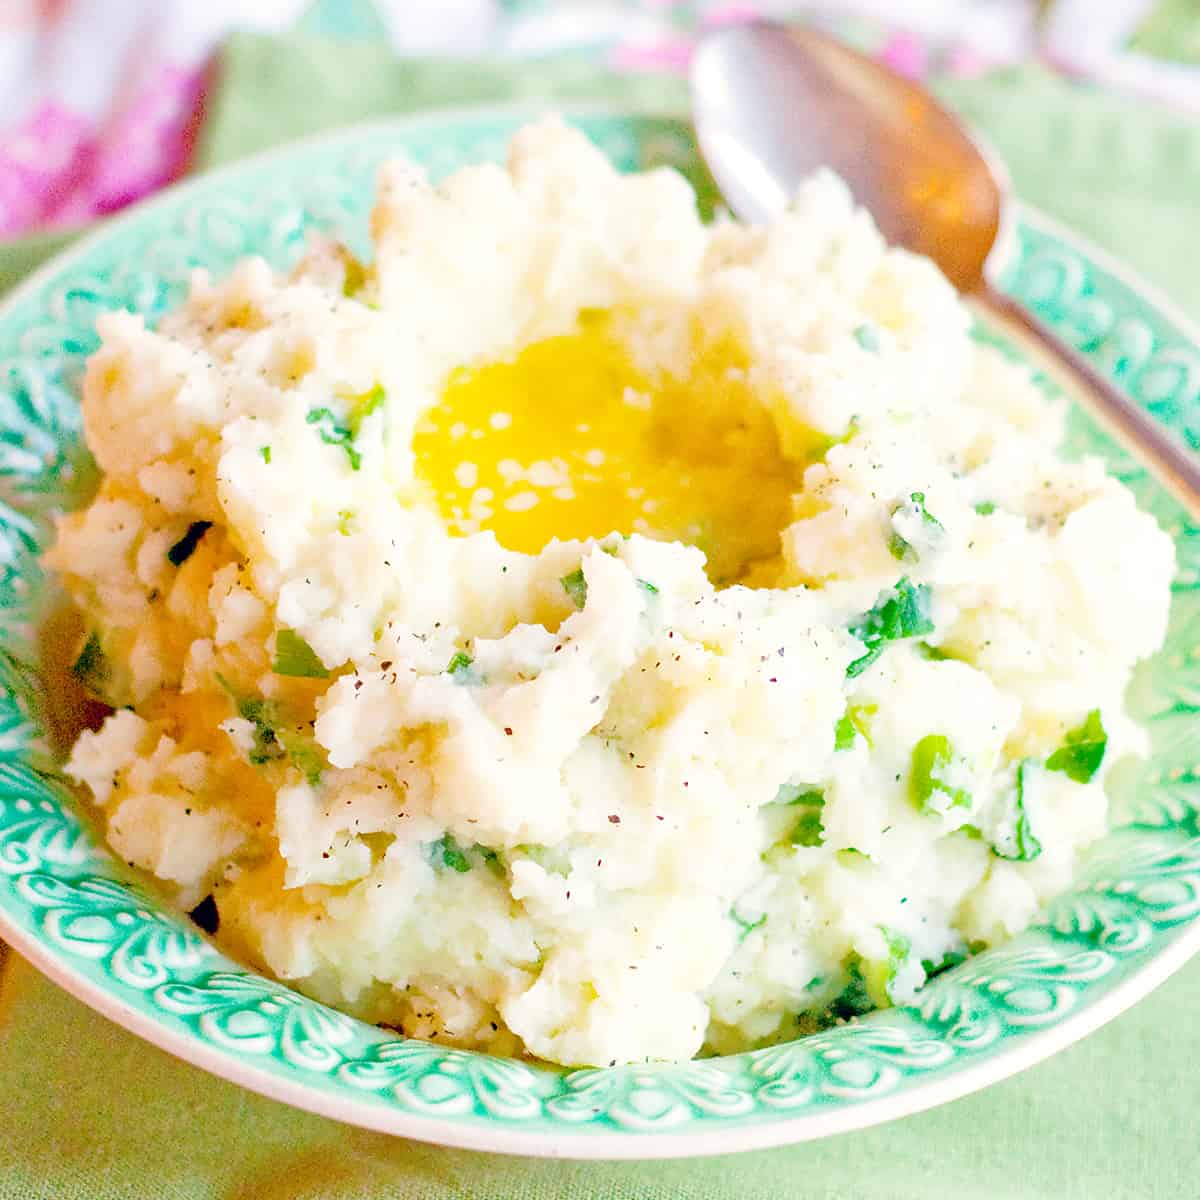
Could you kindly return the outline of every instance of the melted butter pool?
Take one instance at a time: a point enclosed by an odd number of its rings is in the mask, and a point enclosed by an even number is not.
[[[704,354],[687,380],[641,374],[603,318],[591,317],[574,333],[531,344],[511,360],[453,373],[438,404],[423,419],[413,440],[418,476],[429,489],[450,531],[461,536],[488,529],[509,549],[535,554],[550,540],[634,533],[696,545],[708,555],[710,579],[721,585],[742,580],[753,567],[778,556],[780,530],[789,523],[802,466],[784,460],[772,422],[744,380],[738,356],[726,350]]]

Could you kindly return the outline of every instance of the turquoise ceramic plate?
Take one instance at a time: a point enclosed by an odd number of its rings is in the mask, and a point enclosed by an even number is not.
[[[1120,826],[1092,852],[1075,885],[1027,934],[940,977],[910,1006],[765,1051],[683,1064],[567,1072],[398,1038],[316,1004],[226,958],[108,852],[57,774],[40,725],[48,702],[38,671],[35,630],[47,599],[37,560],[53,510],[68,505],[87,464],[80,437],[78,384],[100,311],[124,307],[155,318],[182,298],[190,270],[201,265],[219,274],[252,252],[284,268],[298,257],[309,229],[335,229],[364,251],[375,168],[401,151],[440,175],[468,161],[501,158],[508,136],[532,113],[491,110],[441,114],[378,125],[276,152],[177,188],[111,225],[31,279],[0,311],[0,934],[60,984],[110,1018],[185,1059],[275,1098],[349,1122],[429,1141],[527,1154],[610,1157],[708,1154],[795,1141],[874,1123],[954,1098],[1029,1065],[1094,1029],[1153,988],[1200,946],[1200,722],[1200,530],[1080,413],[1072,419],[1073,448],[1100,452],[1177,539],[1180,566],[1168,645],[1135,679],[1134,706],[1153,732],[1154,757],[1121,779],[1115,799]],[[1200,446],[1200,351],[1196,334],[1127,275],[1077,239],[1028,211],[1022,214],[1006,285],[1166,424]],[[672,119],[591,110],[575,114],[575,121],[623,168],[669,161],[698,176],[687,128]]]

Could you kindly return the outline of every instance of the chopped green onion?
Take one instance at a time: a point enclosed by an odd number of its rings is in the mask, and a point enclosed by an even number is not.
[[[929,615],[931,592],[927,585],[913,585],[907,577],[902,577],[894,587],[881,593],[875,606],[851,623],[848,631],[865,646],[865,653],[849,665],[846,672],[848,679],[858,676],[878,658],[889,641],[920,636],[934,632],[934,625]]]
[[[977,514],[985,516],[993,514],[996,509],[995,503],[990,501],[986,501],[975,504],[974,510]]]
[[[357,438],[361,430],[361,426],[365,420],[382,406],[386,398],[385,391],[381,384],[376,384],[369,392],[355,401],[352,406],[349,417],[348,424],[352,436]]]
[[[735,907],[730,910],[729,915],[739,928],[738,944],[742,943],[750,933],[764,925],[767,920],[767,913],[761,913],[755,921],[751,922],[740,916]]]
[[[1082,725],[1066,734],[1062,745],[1046,761],[1046,769],[1065,772],[1075,783],[1086,783],[1091,780],[1102,763],[1106,751],[1107,735],[1102,723],[1100,709],[1092,709]]]
[[[278,720],[277,712],[274,704],[266,699],[244,699],[237,704],[238,715],[253,725],[253,744],[248,760],[256,766],[284,757],[285,751],[278,739],[275,726]]]
[[[172,565],[179,567],[192,555],[205,534],[212,525],[211,521],[196,521],[191,523],[183,536],[171,546],[167,552],[167,558]]]
[[[88,637],[71,668],[72,675],[92,694],[102,695],[105,687],[111,679],[111,667],[103,651],[97,634],[93,632]]]
[[[936,963],[930,959],[923,959],[921,965],[926,977],[926,982],[956,967],[967,960],[968,954],[958,951],[949,951],[943,955],[942,959]]]
[[[953,786],[945,777],[945,770],[956,760],[951,744],[945,735],[930,734],[920,740],[912,751],[909,785],[913,802],[922,812],[943,812],[950,807],[971,807],[971,797],[964,789]]]
[[[272,669],[275,674],[283,676],[319,679],[328,678],[330,673],[310,645],[298,634],[293,630],[284,628],[277,631],[275,641],[275,652]]]
[[[858,733],[848,711],[835,723],[835,751],[843,751],[851,748],[857,739]]]
[[[458,651],[451,657],[445,671],[453,677],[465,676],[469,673],[473,663],[472,657],[464,652]]]
[[[801,808],[802,812],[788,835],[790,844],[813,847],[822,845],[824,840],[821,813],[826,800],[822,791],[785,783],[778,790],[773,803]]]
[[[587,596],[587,583],[581,568],[580,568],[560,578],[560,583],[577,610],[582,610],[586,604]]]
[[[659,589],[652,583],[639,577],[636,581],[638,586],[647,592],[653,595],[657,595],[659,593]]]
[[[999,844],[993,841],[992,852],[998,857],[1013,861],[1031,861],[1041,854],[1043,847],[1033,832],[1026,807],[1025,800],[1026,770],[1031,765],[1029,760],[1023,760],[1017,767],[1014,792],[1012,797],[1013,815],[1011,838],[1005,838]]]
[[[919,553],[911,543],[897,531],[893,530],[888,541],[888,548],[893,557],[902,562],[913,563],[919,561]],[[910,494],[908,506],[920,519],[922,523],[935,532],[944,532],[944,527],[925,507],[925,492],[914,491]],[[892,518],[904,510],[905,506],[900,505],[892,510]]]
[[[869,703],[847,705],[845,712],[835,725],[835,751],[849,750],[859,735],[870,745],[869,719],[877,710],[877,706]]]
[[[259,453],[264,463],[269,465],[271,462],[272,449],[270,445],[264,445],[259,448]]]
[[[818,798],[819,803],[804,808],[790,835],[791,844],[806,847],[818,847],[824,844],[824,830],[821,811],[825,799],[818,793],[810,793]]]
[[[426,847],[427,859],[435,869],[449,869],[459,873],[466,873],[470,868],[470,863],[465,853],[451,834],[447,833]]]
[[[505,866],[496,850],[485,846],[475,846],[486,868],[494,874],[501,877],[505,875]]]
[[[836,437],[831,438],[829,447],[830,449],[834,446],[848,443],[856,437],[860,431],[860,423],[857,415],[852,415],[843,433]]]
[[[304,774],[309,784],[315,787],[320,783],[322,773],[329,765],[323,750],[314,740],[285,728],[276,729],[276,738],[282,746],[292,764]]]
[[[828,1010],[829,1017],[836,1021],[847,1021],[866,1014],[876,1007],[869,994],[862,970],[862,959],[858,954],[853,952],[845,959],[844,968],[848,978],[843,990],[831,1003]]]
[[[944,530],[944,527],[938,519],[929,513],[925,505],[925,494],[921,492],[911,492],[910,501],[920,516],[923,522],[939,530]]]
[[[893,531],[888,540],[888,549],[894,559],[911,564],[918,561],[919,557],[917,552],[910,542],[897,532]]]
[[[338,423],[337,416],[327,407],[318,407],[309,411],[306,416],[306,423],[313,426],[321,440],[327,444],[341,447],[346,453],[352,470],[357,471],[361,468],[361,455],[353,444],[353,435],[350,429]]]
[[[907,935],[885,926],[878,926],[887,947],[887,958],[880,962],[867,961],[863,973],[869,995],[877,1006],[885,1006],[893,1000],[893,991],[898,973],[907,961],[911,950],[911,940]]]
[[[214,676],[235,705],[238,715],[253,726],[253,742],[249,757],[251,764],[258,765],[287,758],[304,773],[310,784],[318,786],[322,771],[328,767],[324,752],[316,743],[301,732],[289,728],[277,702],[259,698],[239,698],[229,682],[218,672]]]

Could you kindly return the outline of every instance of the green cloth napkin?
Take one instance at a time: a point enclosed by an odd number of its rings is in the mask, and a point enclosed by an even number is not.
[[[1188,1066],[1200,1061],[1200,962],[1186,969],[1131,1012],[1041,1066],[949,1106],[870,1130],[797,1147],[706,1160],[649,1164],[555,1163],[440,1149],[368,1133],[286,1108],[189,1067],[102,1020],[9,952],[0,977],[0,1200],[353,1200],[439,1200],[452,1197],[505,1200],[595,1197],[604,1200],[780,1200],[929,1200],[946,1195],[962,1200],[1063,1200],[1194,1195],[1200,1158],[1192,1125],[1195,1089]],[[940,85],[944,94],[991,136],[1011,167],[1018,192],[1106,245],[1200,315],[1200,281],[1189,266],[1190,212],[1200,195],[1200,130],[1176,115],[1074,86],[1035,69]],[[196,161],[200,168],[318,129],[423,107],[520,99],[539,102],[593,100],[681,108],[687,96],[678,80],[613,77],[572,59],[506,66],[399,62],[384,50],[305,38],[271,39],[233,38],[224,53]],[[15,280],[64,239],[0,246],[0,289]]]

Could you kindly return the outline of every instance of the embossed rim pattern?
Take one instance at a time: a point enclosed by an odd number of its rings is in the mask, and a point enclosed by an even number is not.
[[[1134,700],[1151,727],[1156,752],[1121,794],[1122,827],[1096,848],[1071,892],[1055,901],[1035,929],[935,980],[911,1006],[768,1050],[700,1062],[566,1073],[393,1037],[310,1001],[231,962],[158,901],[106,850],[55,775],[33,715],[37,688],[32,633],[43,589],[35,561],[49,514],[69,493],[80,466],[75,388],[97,310],[122,305],[154,316],[179,298],[191,266],[225,270],[241,253],[260,252],[282,266],[299,254],[306,227],[334,227],[361,241],[374,164],[402,150],[437,172],[501,152],[506,138],[533,109],[446,111],[366,126],[278,150],[179,186],[112,223],[37,273],[0,306],[0,776],[0,935],[58,983],[112,1020],[182,1058],[266,1095],[353,1124],[444,1144],[543,1156],[634,1158],[713,1154],[804,1140],[884,1121],[955,1098],[1028,1066],[1093,1030],[1155,987],[1200,947],[1200,728],[1200,659],[1190,653],[1200,626],[1200,533],[1090,421],[1076,413],[1070,434],[1075,449],[1102,452],[1176,537],[1181,561],[1168,648],[1135,681]],[[1043,218],[1023,211],[1006,285],[1165,422],[1200,447],[1200,335],[1105,256]],[[567,112],[622,166],[669,160],[700,180],[685,126],[670,116],[575,108]]]

